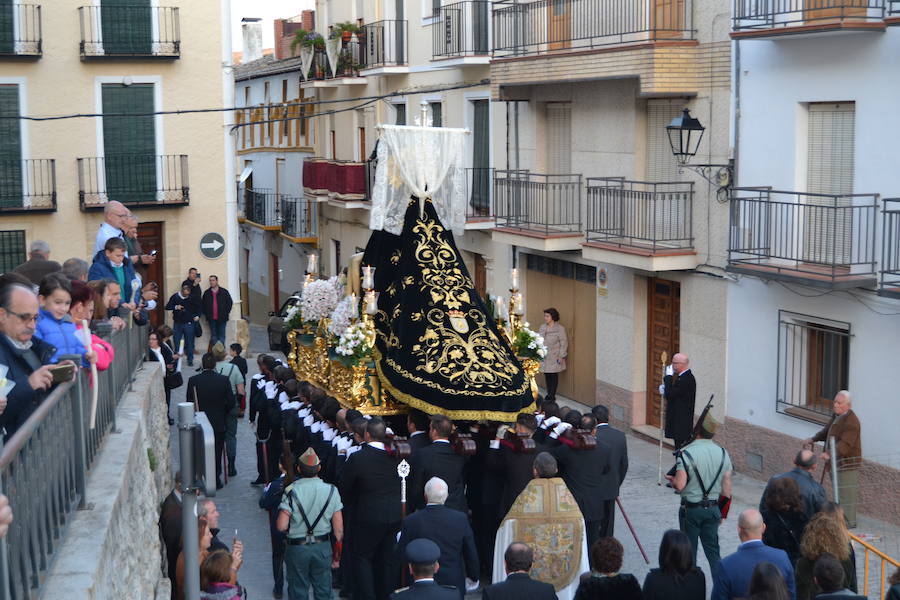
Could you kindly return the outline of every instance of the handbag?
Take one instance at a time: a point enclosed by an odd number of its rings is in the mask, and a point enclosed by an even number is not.
[[[194,336],[195,338],[199,338],[203,335],[203,331],[202,326],[199,320],[193,322],[194,328]]]
[[[183,377],[181,372],[177,371],[171,373],[167,373],[164,378],[164,384],[166,388],[170,389],[174,389],[179,387],[183,385]]]

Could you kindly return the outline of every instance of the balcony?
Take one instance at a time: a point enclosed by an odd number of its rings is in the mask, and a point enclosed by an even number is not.
[[[692,215],[694,192],[692,182],[653,182],[631,181],[620,178],[587,178],[587,240],[582,249],[583,256],[589,259],[649,271],[663,271],[693,269],[697,266],[696,254],[693,249]]]
[[[537,174],[526,170],[512,171],[496,170],[494,177],[494,202],[497,224],[491,235],[494,241],[546,251],[579,250],[584,239],[582,200],[582,176],[578,174]]]
[[[174,7],[124,6],[83,6],[78,9],[81,29],[81,38],[80,49],[82,60],[110,58],[145,58],[176,59],[180,57],[180,34],[179,9]]]
[[[304,160],[303,167],[303,182],[305,194],[318,202],[327,202],[332,205],[344,208],[361,208],[368,209],[370,205],[368,184],[369,170],[366,162],[318,158],[309,158]]]
[[[436,10],[432,27],[433,45],[433,61],[440,61],[443,66],[450,66],[474,64],[481,65],[489,65],[491,53],[490,34],[491,2],[487,0],[468,0],[442,6]]]
[[[163,208],[189,205],[189,176],[187,155],[115,155],[114,156],[83,158],[77,158],[80,206],[82,210],[102,210],[109,200],[117,200],[129,206],[152,208]]]
[[[891,0],[770,0],[762,3],[757,0],[734,0],[734,10],[732,39],[769,38],[787,35],[807,34],[828,31],[854,30],[871,31],[885,31],[885,3]]]
[[[340,85],[366,85],[366,78],[360,76],[360,70],[366,68],[366,58],[365,47],[353,39],[346,41],[342,41],[335,65],[331,65],[325,50],[318,50],[314,51],[312,63],[306,78],[301,84],[302,88],[336,87]]]
[[[900,198],[883,200],[882,221],[882,258],[880,278],[879,295],[900,299]]]
[[[384,20],[364,25],[356,35],[364,47],[360,64],[366,65],[360,74],[364,76],[369,75],[396,74],[408,73],[408,23],[404,20]]]
[[[315,244],[317,240],[317,207],[316,202],[308,199],[282,196],[280,202],[281,235],[290,241],[297,243]]]
[[[831,289],[840,289],[873,286],[876,282],[876,218],[878,196],[873,194],[834,195],[772,190],[768,188],[735,188],[731,200],[728,270],[768,279],[782,280]]]
[[[273,193],[272,190],[263,188],[253,189],[241,187],[239,191],[239,203],[243,208],[244,218],[243,223],[268,231],[280,231],[281,207],[281,195]]]
[[[0,7],[0,57],[39,58],[42,54],[41,6],[29,4],[5,4]]]
[[[18,213],[55,212],[57,199],[55,161],[50,159],[32,159],[28,160],[0,160],[0,214]]]

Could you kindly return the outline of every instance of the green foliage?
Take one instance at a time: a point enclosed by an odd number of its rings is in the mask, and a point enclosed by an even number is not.
[[[151,472],[155,472],[158,465],[158,461],[152,448],[148,447],[147,452],[148,460]]]

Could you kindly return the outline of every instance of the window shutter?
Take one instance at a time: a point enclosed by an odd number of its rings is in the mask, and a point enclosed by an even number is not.
[[[489,215],[491,182],[490,159],[490,105],[487,99],[472,100],[473,110],[473,147],[471,205],[477,215]]]
[[[571,170],[571,105],[567,103],[548,103],[546,107],[547,127],[547,174],[569,174]]]
[[[6,54],[10,54],[15,51],[14,24],[16,6],[13,4],[13,0],[0,0],[0,53]]]
[[[0,207],[21,207],[23,202],[23,188],[21,142],[21,122],[17,119],[0,119]],[[17,85],[0,85],[0,116],[7,117],[19,117],[19,89]]]
[[[126,87],[118,84],[104,84],[102,90],[103,114],[115,114],[124,116],[103,116],[104,153],[107,197],[111,200],[117,200],[124,203],[153,202],[156,198],[156,166],[155,129],[154,106],[154,84],[137,84]]]
[[[808,130],[807,192],[817,194],[852,194],[854,185],[855,121],[855,103],[814,103],[809,105]],[[849,263],[852,243],[852,210],[806,208],[805,212],[804,261],[841,265]],[[834,207],[835,203],[831,199],[810,197],[806,200],[808,205]],[[839,198],[838,207],[851,207],[850,198]]]
[[[152,10],[150,0],[101,0],[101,26],[104,54],[130,55],[147,55],[151,53],[152,39]]]
[[[432,127],[442,127],[442,102],[431,102],[430,105],[432,121]]]
[[[646,177],[649,182],[659,182],[680,181],[681,177],[677,163],[672,153],[665,127],[670,124],[673,119],[680,115],[684,105],[684,100],[647,100],[647,134]]]

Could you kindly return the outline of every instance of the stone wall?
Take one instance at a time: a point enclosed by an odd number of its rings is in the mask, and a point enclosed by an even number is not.
[[[86,493],[87,509],[74,513],[67,535],[56,553],[57,557],[42,588],[43,598],[118,599],[139,599],[168,598],[168,579],[164,579],[158,525],[159,505],[172,486],[169,434],[161,372],[157,364],[146,363],[137,371],[132,390],[122,398],[116,412],[116,430],[107,435],[88,477]]]

